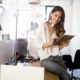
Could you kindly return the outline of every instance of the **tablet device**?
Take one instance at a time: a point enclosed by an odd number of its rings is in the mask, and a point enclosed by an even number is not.
[[[75,36],[73,35],[63,35],[62,37],[58,39],[55,43],[56,45],[60,45],[63,41],[70,40]]]

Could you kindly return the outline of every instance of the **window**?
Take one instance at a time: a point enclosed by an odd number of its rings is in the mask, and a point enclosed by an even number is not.
[[[19,38],[26,38],[27,36],[27,32],[29,28],[30,24],[30,16],[29,18],[30,14],[29,11],[24,10],[20,10],[18,11],[17,12],[17,21],[16,28],[17,26],[16,30],[17,28],[16,32],[17,30],[16,37]]]
[[[49,15],[54,6],[45,6],[45,20],[47,21],[49,17]]]

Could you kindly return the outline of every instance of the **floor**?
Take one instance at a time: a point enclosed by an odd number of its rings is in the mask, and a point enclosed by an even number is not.
[[[76,69],[73,71],[73,75],[80,78],[80,69]],[[71,75],[71,71],[68,71],[70,75]]]

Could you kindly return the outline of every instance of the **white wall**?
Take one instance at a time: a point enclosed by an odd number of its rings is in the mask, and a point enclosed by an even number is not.
[[[73,4],[73,8],[72,21],[72,34],[76,35],[75,36],[73,40],[72,41],[71,52],[74,58],[74,55],[77,49],[80,49],[80,0],[74,0]]]

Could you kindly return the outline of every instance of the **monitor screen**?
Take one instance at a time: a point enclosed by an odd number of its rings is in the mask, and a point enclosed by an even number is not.
[[[14,51],[15,41],[13,40],[3,40],[1,41],[0,42],[0,65],[3,64],[7,63],[12,59],[10,58],[14,55]]]

